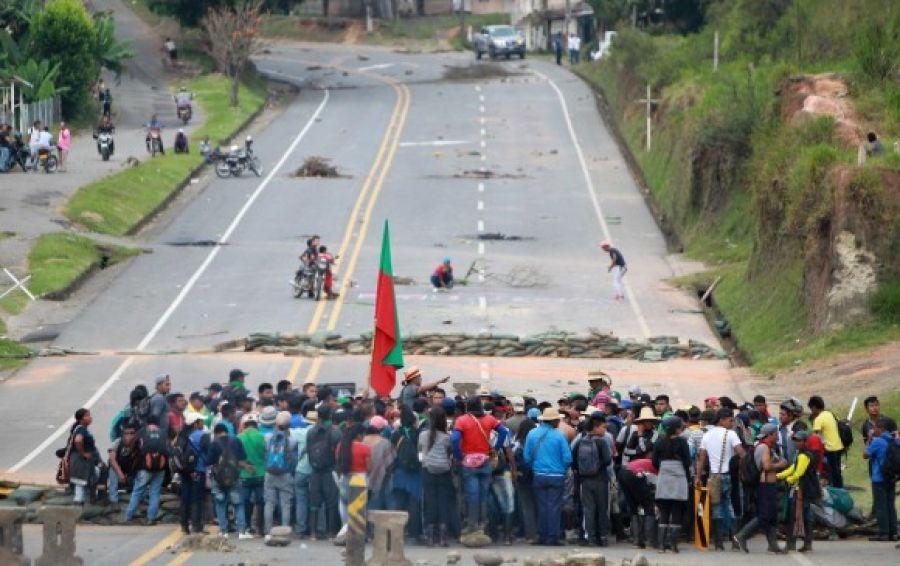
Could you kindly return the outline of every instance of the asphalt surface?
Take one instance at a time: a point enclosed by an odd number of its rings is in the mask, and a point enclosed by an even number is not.
[[[717,344],[692,299],[664,282],[682,271],[682,261],[667,254],[664,242],[595,107],[592,92],[569,72],[542,61],[513,61],[475,67],[479,78],[447,80],[448,66],[474,66],[468,54],[416,55],[346,47],[276,45],[258,61],[260,69],[302,87],[295,101],[255,137],[265,169],[263,176],[221,180],[212,177],[196,196],[151,231],[147,245],[154,252],[135,259],[89,306],[67,325],[54,343],[99,354],[38,359],[0,386],[2,476],[50,482],[57,464],[52,450],[62,445],[71,413],[80,406],[91,406],[99,446],[106,449],[108,425],[133,386],[164,372],[173,375],[174,390],[188,392],[223,379],[236,365],[250,371],[249,386],[278,379],[364,382],[367,359],[350,356],[309,359],[260,354],[165,354],[198,349],[255,331],[306,332],[324,329],[351,335],[370,329],[382,221],[391,220],[395,274],[413,278],[414,284],[396,287],[403,332],[444,330],[534,333],[553,328],[581,332],[593,327],[629,337],[665,334]],[[695,404],[706,394],[746,393],[724,361],[686,361],[646,364],[628,361],[411,357],[408,361],[422,366],[427,376],[452,375],[456,381],[480,381],[512,394],[530,391],[547,398],[584,387],[584,373],[599,366],[611,371],[617,387],[632,382]],[[127,531],[119,527],[79,527],[79,550],[90,564],[122,564],[150,555],[149,563],[213,564],[247,562],[339,561],[336,548],[323,544],[268,551],[257,541],[241,544],[239,554],[174,555],[162,544],[173,528],[127,529],[130,545],[120,544]],[[306,238],[315,232],[342,258],[336,269],[343,296],[333,303],[292,299],[288,283]],[[825,544],[811,557],[774,558],[727,554],[728,562],[797,561],[802,564],[892,563],[893,547],[850,542]],[[609,236],[629,260],[628,300],[616,304],[597,241]],[[447,293],[432,293],[427,276],[444,256],[452,256],[459,278],[476,262],[468,284]],[[329,157],[345,176],[337,179],[298,179],[289,175],[311,154]],[[679,558],[650,556],[655,563],[720,563],[722,556],[687,552]],[[409,551],[411,559],[443,564],[445,552],[416,548]],[[37,557],[36,528],[26,528],[26,548]],[[522,238],[510,241],[478,240],[478,234],[499,233]],[[544,551],[515,546],[502,554],[537,555]],[[606,552],[617,559],[635,554],[621,545]]]

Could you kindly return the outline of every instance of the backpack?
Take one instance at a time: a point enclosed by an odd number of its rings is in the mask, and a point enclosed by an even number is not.
[[[289,448],[288,438],[283,431],[275,431],[270,438],[266,446],[266,472],[275,475],[282,475],[292,472],[296,464],[294,454]]]
[[[173,443],[170,461],[171,470],[176,473],[185,474],[191,473],[196,469],[197,461],[197,455],[190,443],[188,435],[180,432]]]
[[[740,460],[740,479],[743,484],[747,486],[755,486],[760,482],[761,470],[756,462],[755,455],[755,449],[758,444],[751,450],[746,450]]]
[[[846,419],[837,419],[835,416],[839,436],[843,445],[843,451],[847,452],[853,443],[853,433],[851,423]]]
[[[335,455],[331,440],[330,430],[321,426],[316,426],[308,432],[307,446],[307,450],[310,466],[316,471],[330,471],[334,469],[335,463]]]
[[[576,464],[579,475],[585,477],[592,477],[598,475],[604,466],[601,460],[600,448],[597,443],[596,439],[589,436],[581,438],[578,444],[578,452]]]
[[[145,426],[148,421],[150,413],[150,397],[145,397],[139,401],[135,407],[130,406],[125,409],[124,415],[122,420],[123,424],[127,423],[133,426],[139,430]]]
[[[239,471],[238,460],[231,447],[231,438],[225,440],[222,446],[222,451],[213,473],[213,477],[218,485],[225,489],[230,489],[238,484],[239,478]]]
[[[168,463],[168,453],[165,440],[161,431],[158,429],[145,429],[141,436],[140,452],[141,456],[143,469],[152,472],[164,471],[167,467]]]
[[[396,462],[402,468],[409,471],[417,471],[421,469],[421,463],[419,459],[416,443],[401,429],[398,433],[399,439],[396,448]]]
[[[889,482],[896,482],[900,477],[900,442],[893,438],[889,444],[881,470],[884,477],[884,481]]]

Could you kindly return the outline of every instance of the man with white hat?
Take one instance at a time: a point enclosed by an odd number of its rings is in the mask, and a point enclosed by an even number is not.
[[[446,382],[451,378],[447,376],[439,380],[423,383],[421,371],[419,368],[413,366],[406,370],[403,381],[403,386],[401,390],[399,398],[401,406],[406,406],[412,410],[414,402],[416,398]]]
[[[533,469],[534,478],[533,482],[537,504],[538,526],[538,544],[554,546],[562,545],[559,539],[563,498],[567,472],[572,462],[572,456],[568,441],[557,428],[562,418],[558,409],[552,406],[545,409],[539,418],[540,426],[527,435],[524,452],[525,462]]]
[[[619,250],[613,246],[609,240],[603,240],[600,244],[601,249],[609,254],[611,260],[608,268],[608,272],[612,273],[613,278],[614,300],[619,301],[625,299],[622,278],[628,270],[623,256]]]

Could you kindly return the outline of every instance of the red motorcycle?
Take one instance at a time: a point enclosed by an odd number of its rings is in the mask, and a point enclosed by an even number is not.
[[[148,127],[148,131],[146,139],[147,151],[154,157],[157,153],[164,154],[161,136],[161,129],[158,127]]]

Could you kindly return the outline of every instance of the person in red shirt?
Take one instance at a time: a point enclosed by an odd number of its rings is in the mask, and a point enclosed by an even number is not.
[[[442,263],[433,272],[430,279],[435,290],[444,289],[449,289],[453,287],[453,271],[450,257],[445,257]]]
[[[353,424],[346,427],[343,432],[342,439],[335,449],[336,460],[337,464],[336,471],[341,475],[349,480],[349,474],[365,474],[369,471],[372,452],[371,447],[363,441],[365,429],[361,424]]]
[[[498,452],[504,446],[508,431],[505,425],[490,414],[485,414],[481,399],[476,397],[467,400],[467,413],[455,419],[453,432],[451,439],[456,460],[461,463],[461,477],[467,504],[466,531],[471,532],[477,530],[484,532],[488,516],[488,499],[493,470],[490,455],[492,451]],[[491,443],[491,433],[496,430],[496,439]]]
[[[187,401],[185,397],[182,393],[173,393],[168,396],[167,400],[169,405],[168,421],[169,425],[168,430],[168,434],[173,437],[177,435],[184,427],[185,420],[184,416],[184,412],[187,406]]]
[[[323,283],[324,290],[325,290],[327,299],[334,299],[339,295],[333,292],[333,274],[331,266],[334,264],[335,260],[334,256],[327,252],[327,247],[323,245],[318,248],[317,257],[325,259],[327,266]]]

